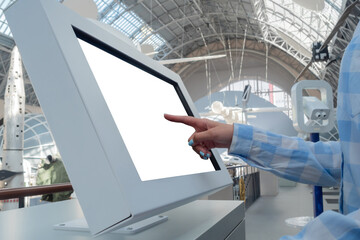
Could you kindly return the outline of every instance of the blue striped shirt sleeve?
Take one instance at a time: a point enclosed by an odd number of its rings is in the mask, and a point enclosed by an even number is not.
[[[234,132],[232,142],[228,153],[240,157],[250,165],[273,173],[278,176],[294,181],[309,184],[320,186],[339,186],[341,179],[341,150],[339,142],[322,142],[312,143],[296,137],[288,137],[261,130],[251,126],[240,124],[234,124]]]

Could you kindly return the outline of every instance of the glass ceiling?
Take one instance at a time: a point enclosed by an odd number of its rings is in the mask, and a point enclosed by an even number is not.
[[[305,9],[291,0],[264,0],[266,12],[267,22],[271,27],[275,28],[279,35],[286,39],[288,36],[289,40],[294,40],[307,50],[314,41],[324,41],[336,23],[341,11],[344,0],[325,0],[325,5],[324,9],[318,12]],[[99,13],[99,20],[110,25],[119,30],[134,41],[137,44],[149,44],[153,46],[155,50],[162,46],[167,42],[158,34],[153,34],[153,29],[147,24],[136,14],[132,10],[127,11],[127,7],[122,1],[112,0],[95,0]],[[4,15],[2,10],[16,0],[0,0],[0,32],[8,36],[12,36]]]
[[[165,40],[158,34],[152,34],[153,29],[149,26],[138,16],[134,12],[130,11],[126,11],[126,7],[121,1],[107,0],[94,0],[98,8],[99,16],[99,20],[114,27],[133,40],[135,44],[149,44],[153,46],[155,50],[164,44]],[[17,0],[0,0],[0,33],[13,37],[6,20],[3,11],[6,7]],[[62,0],[58,0],[58,1],[62,2]]]
[[[0,33],[2,33],[8,36],[12,36],[10,29],[4,15],[3,10],[9,5],[16,0],[1,0],[0,3]]]
[[[126,11],[126,5],[120,1],[106,0],[94,0],[98,8],[99,16],[99,20],[114,27],[133,40],[135,44],[149,44],[153,46],[155,50],[163,45],[166,41],[158,34],[152,34],[153,29],[149,26],[138,16],[134,12],[130,11]]]
[[[323,10],[319,11],[314,11],[304,8],[290,0],[270,0],[264,1],[266,10],[266,15],[268,19],[268,24],[277,30],[281,36],[285,35],[296,41],[306,49],[310,49],[310,47],[314,41],[324,41],[330,33],[340,16],[343,0],[325,0],[325,6]]]

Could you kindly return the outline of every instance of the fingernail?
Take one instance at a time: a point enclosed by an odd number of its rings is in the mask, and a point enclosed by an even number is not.
[[[208,152],[206,155],[207,158],[210,158],[210,154]]]
[[[201,159],[207,160],[209,159],[205,156]]]
[[[188,143],[189,146],[192,146],[194,142],[193,143],[193,139],[191,139]]]
[[[200,150],[200,155],[204,157],[206,155],[201,151]]]

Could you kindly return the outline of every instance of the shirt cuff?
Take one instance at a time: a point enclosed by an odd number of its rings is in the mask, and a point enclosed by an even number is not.
[[[252,126],[234,123],[234,128],[232,141],[229,149],[228,150],[228,154],[233,155],[239,155],[245,158],[247,158],[251,149],[251,148],[253,141],[253,128]]]

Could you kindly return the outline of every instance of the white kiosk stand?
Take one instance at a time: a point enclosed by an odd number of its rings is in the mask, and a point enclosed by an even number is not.
[[[190,127],[170,122],[164,119],[164,113],[200,117],[180,77],[170,70],[131,47],[120,38],[99,25],[74,13],[56,1],[42,0],[18,0],[5,11],[6,16],[33,86],[53,135],[82,210],[81,214],[80,207],[71,201],[20,211],[0,214],[0,239],[16,239],[7,232],[14,226],[21,227],[21,231],[13,233],[25,239],[72,239],[90,238],[90,233],[84,233],[53,230],[52,225],[59,224],[63,225],[65,221],[72,221],[73,225],[88,225],[92,235],[111,240],[111,233],[121,228],[134,230],[134,224],[157,215],[168,216],[169,220],[139,233],[133,232],[133,237],[117,236],[116,239],[166,239],[175,239],[190,233],[197,238],[203,236],[198,230],[196,234],[192,229],[201,229],[206,232],[212,232],[205,239],[225,239],[243,220],[243,204],[239,202],[210,203],[212,202],[190,203],[202,196],[210,194],[233,183],[217,151],[213,151],[209,161],[201,160],[188,144],[187,139],[194,132]],[[235,208],[239,214],[235,219],[231,213]],[[79,217],[84,217],[87,221],[73,222]],[[217,232],[222,233],[221,238],[212,238]],[[215,209],[226,209],[231,210],[220,213]],[[39,237],[44,230],[48,237]],[[12,226],[5,223],[11,218]],[[164,217],[155,217],[155,219],[163,221]],[[175,210],[188,203],[182,210]],[[150,236],[153,232],[158,238]],[[180,216],[181,222],[175,222]]]
[[[323,80],[304,80],[295,84],[292,88],[291,93],[293,109],[293,123],[296,130],[300,132],[310,134],[310,139],[313,143],[319,141],[319,133],[328,132],[334,127],[333,97],[331,86]],[[313,201],[314,217],[320,215],[323,211],[323,204],[322,187],[318,186],[314,186],[313,191]],[[307,215],[303,217],[297,217],[286,220],[286,223],[292,226],[299,227],[305,226],[305,225],[314,218]],[[304,94],[306,90],[315,90],[320,94],[316,97],[312,96],[305,96]]]

